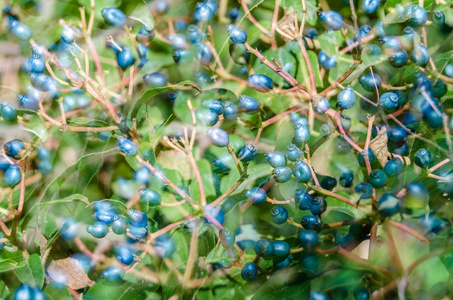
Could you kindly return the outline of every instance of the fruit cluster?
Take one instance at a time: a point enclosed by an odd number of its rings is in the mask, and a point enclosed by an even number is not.
[[[38,2],[24,1],[3,8],[3,39],[17,42],[21,64],[11,76],[17,78],[23,93],[2,89],[0,124],[13,132],[2,142],[0,160],[0,277],[3,281],[0,297],[19,299],[88,298],[216,298],[224,294],[234,299],[279,299],[283,297],[305,299],[452,298],[453,252],[451,199],[453,195],[453,104],[453,63],[452,56],[453,10],[450,1],[409,1],[353,0],[249,1],[207,0],[197,3],[190,1],[124,1],[117,7],[97,7],[94,0],[74,11],[72,3],[60,3],[53,18],[63,18],[47,37],[39,33],[50,30],[26,17],[30,13],[42,18]]]

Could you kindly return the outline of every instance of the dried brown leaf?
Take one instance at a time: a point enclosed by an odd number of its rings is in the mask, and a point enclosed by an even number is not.
[[[47,269],[47,273],[50,279],[55,281],[62,282],[68,287],[72,289],[76,290],[90,286],[94,284],[86,274],[83,267],[79,261],[75,259],[67,257],[68,258],[57,260],[52,261]]]
[[[387,131],[386,127],[381,127],[383,128],[377,129],[377,136],[370,142],[370,146],[369,146],[376,158],[382,167],[384,167],[388,160],[390,156],[390,154],[388,151],[387,143],[388,143]]]

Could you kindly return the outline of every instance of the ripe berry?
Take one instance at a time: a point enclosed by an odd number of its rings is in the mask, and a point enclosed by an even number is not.
[[[126,233],[127,228],[127,224],[126,220],[123,216],[115,215],[113,218],[112,226],[112,230],[114,233],[119,235],[122,234]]]
[[[381,197],[378,202],[378,209],[381,213],[384,216],[389,217],[397,213],[400,209],[400,200],[397,198],[391,193],[386,193],[381,196]]]
[[[369,181],[371,185],[375,188],[380,188],[384,187],[387,183],[387,178],[385,174],[382,170],[378,169],[374,170],[369,174]]]
[[[137,42],[138,42],[145,45],[149,43],[150,41],[154,39],[155,33],[154,29],[152,30],[150,30],[148,26],[144,25],[142,25],[137,33],[136,38]],[[176,21],[175,24],[176,26]]]
[[[352,87],[347,87],[339,93],[337,97],[337,105],[343,109],[349,109],[354,105],[356,96],[355,95],[353,90]]]
[[[318,35],[318,31],[314,28],[310,28],[306,30],[305,36],[311,39],[315,39]]]
[[[359,164],[363,167],[366,167],[365,159],[363,154],[361,153],[360,152],[358,156],[358,160]],[[371,149],[368,149],[368,156],[371,166],[374,163],[375,157]]]
[[[241,111],[243,111],[248,114],[253,114],[259,111],[260,107],[259,102],[254,98],[249,96],[243,95],[242,94],[239,98],[239,102],[238,106]]]
[[[163,73],[157,72],[153,72],[155,73],[150,73],[143,76],[143,79],[146,85],[150,86],[152,88],[163,87],[167,85],[167,77]]]
[[[149,185],[151,174],[150,170],[145,166],[143,166],[134,172],[134,174],[133,178],[135,182],[141,185],[145,185],[145,186]]]
[[[319,14],[320,21],[321,19],[322,24],[326,29],[330,29],[335,30],[333,31],[340,30],[343,26],[343,20],[342,16],[338,13],[334,11],[324,11]]]
[[[313,215],[308,215],[301,218],[301,225],[302,225],[304,229],[308,229],[313,230],[317,232],[322,229],[322,223],[321,219],[317,216]]]
[[[203,3],[200,2],[196,4],[196,6],[195,11],[193,15],[194,20],[196,23],[209,21],[214,15],[215,11],[212,10],[212,7],[205,2]]]
[[[363,0],[362,2],[362,6],[361,6],[364,11],[369,14],[373,13],[376,11],[380,4],[381,0]]]
[[[16,159],[20,159],[23,155],[25,151],[25,147],[23,142],[22,141],[18,139],[14,139],[4,144],[4,148],[5,154]]]
[[[226,120],[236,120],[238,116],[238,108],[233,102],[227,101],[225,102],[224,103],[224,110],[223,115]]]
[[[271,213],[272,218],[273,222],[277,224],[281,224],[286,223],[286,222],[288,218],[288,213],[287,209],[282,206],[276,206],[272,208]]]
[[[95,211],[94,216],[94,218],[109,225],[110,224],[113,222],[115,214],[116,216],[117,214],[117,213],[115,209],[110,209],[108,210],[99,210]]]
[[[138,193],[140,197],[140,206],[141,210],[145,212],[149,211],[150,207],[152,207],[160,205],[161,201],[161,196],[157,191],[150,189],[139,189]]]
[[[389,177],[395,177],[401,173],[403,166],[401,159],[397,158],[393,158],[386,163],[384,167],[384,173]]]
[[[300,245],[304,248],[304,250],[311,252],[312,251],[318,246],[319,242],[319,237],[317,233],[313,230],[301,230],[299,233],[298,237]]]
[[[86,230],[87,230],[88,234],[89,232],[93,237],[98,238],[102,238],[106,236],[108,232],[108,227],[106,223],[98,221],[99,222],[96,222],[92,225],[88,225]]]
[[[227,27],[228,34],[230,37],[231,42],[232,42],[236,44],[243,44],[246,42],[247,38],[247,33],[243,30],[233,25],[229,24]]]
[[[1,116],[4,120],[8,122],[12,122],[16,120],[17,118],[17,110],[5,102],[5,103],[0,104],[0,112]]]
[[[255,187],[252,188],[247,190],[246,189],[245,194],[246,198],[252,203],[256,205],[259,205],[265,202],[267,197],[267,194],[265,190],[261,188]]]
[[[290,179],[292,174],[292,170],[288,167],[284,166],[286,167],[278,167],[273,170],[273,175],[276,181],[281,183],[286,182]]]
[[[405,11],[406,17],[410,19],[409,22],[409,26],[416,27],[425,24],[428,18],[428,15],[425,9],[415,4],[412,4],[407,7]]]
[[[12,188],[19,184],[21,181],[22,174],[19,166],[12,164],[13,165],[9,165],[4,174],[4,180],[7,185]]]
[[[293,141],[296,145],[301,146],[310,139],[310,132],[308,126],[302,125],[301,123],[297,123],[295,124],[294,125],[294,139]]]
[[[113,26],[121,27],[125,25],[126,23],[126,17],[124,13],[120,10],[117,8],[103,8],[101,12],[105,22],[110,25]]]
[[[441,11],[437,11],[432,15],[433,21],[433,22],[439,25],[443,25],[445,22],[445,14]]]
[[[312,178],[311,170],[309,166],[305,163],[303,161],[299,160],[300,161],[296,161],[295,166],[294,164],[293,174],[298,181],[304,183],[305,183],[309,182]]]
[[[322,188],[332,191],[336,186],[337,185],[337,181],[335,178],[328,176],[323,176],[320,180],[320,184]],[[318,178],[319,180],[319,177]]]
[[[213,55],[209,47],[205,44],[201,42],[199,42],[196,44],[195,53],[195,58],[199,61],[201,65],[206,66],[210,64],[213,59]]]
[[[319,292],[312,292],[311,291],[309,300],[330,300],[330,299],[325,293]]]
[[[164,234],[162,235],[161,235],[156,238],[154,247],[159,257],[170,257],[176,250],[176,246],[174,241],[169,235],[165,234]]]
[[[238,8],[232,8],[228,13],[228,17],[232,23],[236,22],[237,19],[239,15],[239,11],[240,12]]]
[[[133,226],[138,227],[147,227],[148,225],[148,219],[146,214],[140,211],[133,209],[129,209],[127,212],[128,219],[128,223]]]
[[[353,173],[352,173],[349,171],[347,171],[342,174],[339,179],[339,182],[342,187],[348,188],[352,186],[352,184],[354,177]]]
[[[411,52],[411,58],[413,62],[417,65],[422,67],[426,66],[429,61],[430,56],[429,54],[429,50],[422,44],[420,43],[415,45]]]
[[[309,204],[309,208],[310,212],[314,215],[320,215],[326,210],[327,206],[327,205],[324,198],[320,196],[315,196]]]
[[[260,239],[262,240],[258,240],[255,245],[255,251],[257,255],[262,257],[265,259],[271,259],[274,252],[274,248],[272,242],[269,242],[271,241],[264,239]]]
[[[315,111],[316,112],[321,114],[326,112],[328,111],[330,107],[330,103],[329,102],[326,98],[322,97],[313,97],[311,100],[313,107]]]
[[[226,147],[229,143],[229,138],[228,133],[223,130],[224,129],[216,128],[210,128],[207,130],[207,134],[210,139],[215,146],[220,147]]]
[[[389,62],[392,66],[396,68],[400,68],[404,66],[407,63],[408,59],[408,55],[406,51],[402,50],[395,50],[390,54],[388,58]]]
[[[65,239],[69,240],[73,240],[77,235],[77,221],[73,218],[66,218],[66,221],[62,226],[60,230],[61,236]]]
[[[34,290],[31,286],[24,284],[22,284],[16,291],[14,295],[14,300],[30,300],[35,299]]]
[[[447,86],[442,80],[438,79],[437,78],[435,85],[434,85],[432,90],[433,94],[433,97],[438,98],[440,98],[446,94],[447,90]]]
[[[267,76],[262,74],[253,74],[248,78],[247,82],[249,86],[250,87],[260,92],[264,93],[268,92],[273,89],[274,85],[273,81]]]
[[[205,108],[207,108],[213,112],[217,114],[222,114],[224,109],[223,103],[221,100],[213,99],[208,99],[210,100],[205,100],[202,102],[202,106]]]
[[[274,249],[273,254],[273,260],[274,264],[279,263],[287,259],[290,253],[290,248],[288,243],[284,241],[278,240],[272,242],[273,248]]]
[[[131,66],[135,63],[135,58],[133,55],[132,51],[128,48],[124,47],[122,51],[117,55],[117,60],[118,66],[124,70]]]
[[[319,53],[318,57],[318,61],[320,65],[327,70],[329,70],[335,67],[336,66],[336,62],[334,58],[332,57],[327,56],[327,55],[322,49]]]
[[[136,242],[147,237],[148,233],[148,227],[136,226],[129,224],[127,231],[128,231],[128,240],[131,242]]]
[[[370,297],[370,291],[367,287],[363,286],[357,286],[353,291],[354,299],[357,300],[368,300]]]
[[[362,87],[367,91],[375,91],[380,88],[382,81],[382,80],[379,74],[371,73],[367,73],[367,74],[360,76],[359,81]]]
[[[30,72],[41,73],[45,70],[46,66],[45,67],[45,62],[40,55],[34,54],[28,61],[29,66],[30,68]]]
[[[243,162],[247,162],[253,160],[257,155],[257,150],[254,144],[252,143],[247,143],[247,144],[243,146],[239,152],[238,156],[239,157],[237,158]]]
[[[134,143],[128,138],[120,137],[118,140],[118,144],[120,148],[121,151],[127,155],[133,156],[137,154],[138,152],[138,146]]]
[[[421,168],[428,167],[433,163],[433,154],[428,150],[424,148],[420,148],[415,154],[414,159],[415,164]]]
[[[200,123],[206,126],[213,126],[218,122],[219,118],[218,114],[207,108],[206,108],[203,107],[196,110],[196,118],[198,121]]]
[[[115,251],[116,253],[116,258],[119,262],[123,264],[128,265],[132,264],[134,261],[134,255],[130,248],[126,245],[124,245],[116,247]]]
[[[368,199],[372,197],[373,187],[371,184],[367,183],[359,183],[355,188],[355,192],[357,193],[361,193],[359,199]]]
[[[9,27],[11,28],[11,32],[18,38],[21,40],[28,40],[31,38],[32,32],[29,27],[22,23],[16,20],[14,20],[9,22]]]
[[[268,161],[271,166],[275,168],[279,167],[283,167],[286,166],[286,158],[284,153],[277,151],[275,152],[270,152],[265,154],[265,157]]]
[[[108,267],[102,272],[102,277],[103,277],[110,281],[121,281],[125,273],[125,271],[120,268],[113,265],[112,265]]]
[[[77,34],[77,33],[76,29],[69,25],[64,25],[62,29],[60,34],[62,39],[67,43],[70,44],[74,42],[76,38]]]
[[[247,281],[252,281],[256,279],[258,272],[256,265],[252,262],[247,262],[243,267],[241,271],[241,275],[244,280]]]
[[[288,145],[286,150],[286,154],[285,154],[288,159],[288,160],[293,161],[293,162],[298,160],[303,154],[303,150],[302,152],[296,145],[292,144],[291,144],[289,145]]]

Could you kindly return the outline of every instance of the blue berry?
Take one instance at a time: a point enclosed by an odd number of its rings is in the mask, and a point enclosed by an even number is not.
[[[120,268],[113,265],[112,265],[108,267],[102,272],[102,277],[103,277],[110,281],[121,281],[125,273],[125,271]]]
[[[389,217],[397,213],[400,209],[400,200],[397,198],[391,193],[384,193],[381,197],[378,202],[378,209],[381,213],[384,216]]]
[[[274,264],[279,263],[283,261],[289,257],[290,252],[290,248],[288,243],[284,241],[278,240],[272,242],[273,248],[274,249],[273,254],[273,260]]]
[[[87,232],[91,234],[93,237],[98,238],[102,238],[106,236],[108,232],[108,227],[106,223],[98,221],[99,222],[96,222],[92,225],[88,225],[87,228]]]
[[[224,109],[224,106],[221,100],[213,99],[208,99],[210,100],[205,100],[202,102],[202,106],[217,114],[222,114]]]
[[[149,207],[152,207],[160,205],[161,201],[161,195],[157,192],[155,190],[149,189],[139,189],[138,193],[140,197],[140,206],[143,212],[144,211],[149,211]]]
[[[213,55],[209,47],[205,44],[201,42],[200,42],[196,44],[195,54],[195,58],[199,61],[201,65],[206,66],[210,64],[213,59]]]
[[[318,31],[314,28],[310,28],[306,30],[305,36],[311,39],[315,39],[318,35]]]
[[[369,14],[373,13],[376,11],[380,4],[381,0],[363,0],[362,2],[362,6],[361,6],[364,11]]]
[[[121,151],[127,155],[135,156],[138,152],[138,146],[134,143],[128,138],[120,137],[118,140],[118,144]]]
[[[417,27],[418,26],[425,24],[428,18],[428,15],[425,9],[417,5],[413,4],[412,4],[407,7],[405,11],[406,17],[410,19],[409,22],[409,26]]]
[[[45,61],[44,61],[40,55],[34,54],[28,61],[28,63],[30,67],[30,72],[41,73],[46,69]]]
[[[312,292],[311,291],[309,300],[330,300],[330,299],[325,293],[321,292]]]
[[[265,190],[261,188],[257,187],[253,187],[253,188],[246,190],[245,193],[246,198],[252,203],[256,205],[259,205],[265,202],[267,197],[267,194]]]
[[[243,44],[246,42],[247,38],[247,33],[243,30],[231,24],[230,23],[227,27],[228,34],[230,37],[231,42],[232,42],[236,44]]]
[[[298,237],[300,245],[305,249],[303,250],[310,251],[308,252],[315,250],[319,243],[319,237],[316,231],[312,230],[301,230],[299,233]]]
[[[242,94],[239,98],[239,102],[238,106],[241,111],[243,111],[248,114],[253,114],[259,111],[260,107],[259,102],[254,98],[249,96],[243,95]]]
[[[148,236],[148,227],[136,226],[131,225],[129,223],[128,229],[128,233],[133,237],[131,237],[128,236],[130,242],[136,242]]]
[[[343,26],[343,19],[340,14],[334,11],[324,11],[319,14],[320,21],[321,19],[322,24],[326,29],[330,29],[335,30],[333,31],[340,30]]]
[[[35,299],[35,295],[34,290],[31,286],[24,284],[22,284],[15,292],[14,296],[14,300],[33,300]]]
[[[255,251],[257,255],[264,258],[265,259],[271,259],[273,255],[274,251],[273,245],[271,241],[264,239],[260,239],[262,240],[258,240],[255,245]]]
[[[138,227],[147,227],[148,225],[148,219],[146,214],[140,211],[134,209],[130,209],[127,211],[128,219],[128,223],[133,226]]]
[[[318,61],[323,68],[327,70],[329,70],[333,68],[337,65],[335,58],[327,56],[323,50],[321,50],[318,57]]]
[[[206,72],[202,71],[199,71],[194,74],[196,81],[201,88],[205,88],[211,84],[213,82],[210,76]]]
[[[384,167],[384,173],[389,177],[395,177],[401,173],[403,166],[403,162],[398,158],[393,158],[386,163]]]
[[[404,66],[407,63],[408,59],[408,55],[406,51],[402,50],[395,50],[390,54],[388,58],[389,62],[392,66],[396,68],[400,68]]]
[[[432,15],[433,21],[433,22],[439,25],[443,25],[445,22],[445,14],[441,11],[437,11]]]
[[[4,148],[5,154],[16,159],[20,159],[23,155],[25,151],[25,147],[23,142],[22,141],[18,139],[14,139],[4,144]]]
[[[252,281],[256,279],[258,272],[256,265],[252,262],[247,262],[243,267],[241,271],[241,275],[244,280],[247,281]]]
[[[202,124],[206,126],[213,126],[218,122],[219,118],[218,114],[211,110],[207,108],[202,108],[204,107],[201,108],[196,110],[196,117],[198,121]]]
[[[305,163],[303,161],[299,160],[300,161],[296,161],[295,166],[294,164],[293,174],[298,181],[304,183],[305,183],[309,182],[312,178],[311,170],[309,166]]]
[[[61,34],[60,34],[63,41],[69,44],[74,42],[76,38],[77,34],[77,32],[72,26],[68,25],[64,25],[61,31]]]
[[[210,139],[215,146],[220,147],[224,147],[228,146],[229,142],[229,137],[227,132],[222,129],[218,128],[210,128],[207,130],[207,134]]]
[[[288,159],[288,160],[293,161],[293,162],[298,160],[303,154],[303,150],[302,152],[296,145],[292,144],[291,144],[289,145],[288,145],[286,150],[286,154],[285,154]]]
[[[146,186],[148,185],[150,180],[151,174],[150,170],[145,166],[143,166],[138,169],[138,170],[134,172],[134,178],[133,176],[134,181],[141,185],[145,185]]]
[[[211,6],[206,3],[202,3],[200,2],[196,4],[195,13],[194,11],[193,17],[196,23],[209,21],[214,15],[215,11],[213,11]]]
[[[301,210],[309,210],[310,206],[310,204],[313,200],[313,199],[309,193],[308,192],[308,191],[301,189],[296,189],[295,194],[295,200],[297,207]]]
[[[300,123],[296,123],[294,126],[294,139],[293,141],[296,145],[301,146],[310,139],[310,132],[308,126],[303,125]]]
[[[163,73],[157,72],[153,72],[155,73],[150,73],[143,76],[143,81],[144,79],[145,84],[152,88],[154,88],[163,87],[167,85],[167,77]]]
[[[366,167],[365,157],[364,157],[363,153],[359,153],[358,157],[358,161],[361,167]],[[374,153],[373,153],[371,149],[368,149],[368,156],[371,166],[374,163],[375,159]]]
[[[427,167],[431,166],[432,163],[434,158],[432,152],[424,148],[420,148],[415,154],[414,159],[415,164],[421,168]]]
[[[322,226],[322,222],[320,218],[318,216],[312,215],[308,215],[303,217],[302,216],[301,223],[302,227],[305,229],[313,230],[317,232],[321,230]]]
[[[224,104],[224,108],[223,115],[226,120],[231,120],[229,121],[236,120],[238,116],[238,108],[234,103],[229,101],[225,101]]]
[[[92,259],[88,256],[83,253],[76,253],[70,256],[70,257],[78,261],[84,269],[85,273],[89,273],[92,269],[91,262],[92,264]]]
[[[231,9],[228,13],[228,17],[232,23],[235,23],[239,15],[240,10],[238,8],[235,8]]]
[[[268,92],[274,88],[274,84],[272,80],[272,79],[265,75],[261,74],[251,74],[247,80],[248,86],[260,92],[264,93]]]
[[[335,178],[328,176],[323,176],[320,180],[320,184],[322,188],[332,191],[336,186],[337,185],[337,181]]]
[[[281,224],[286,223],[286,222],[288,218],[288,213],[287,209],[282,206],[276,206],[271,209],[271,214],[273,222],[277,224]]]
[[[113,26],[121,27],[125,25],[126,23],[126,15],[120,10],[116,8],[103,8],[101,12],[105,22],[110,25]]]
[[[99,210],[95,211],[94,216],[94,218],[109,225],[110,224],[113,222],[115,214],[116,216],[117,214],[117,213],[115,209],[110,209],[108,210]]]
[[[148,26],[144,25],[142,25],[137,33],[136,38],[136,40],[140,43],[145,45],[150,42],[154,38],[155,34],[154,28],[153,30],[150,30]],[[176,26],[176,21],[175,24]]]
[[[347,87],[339,93],[337,97],[337,104],[343,109],[349,109],[354,105],[356,96],[355,97],[354,90],[351,88],[353,87]]]
[[[4,120],[8,122],[12,122],[16,120],[17,118],[17,110],[8,104],[7,103],[4,103],[0,104],[0,112],[1,116]]]
[[[369,300],[370,298],[370,291],[367,287],[363,286],[357,286],[353,291],[354,300]]]
[[[0,155],[0,171],[6,171],[9,167],[12,164],[2,155]]]
[[[437,79],[432,89],[433,95],[433,97],[438,98],[440,98],[445,95],[448,89],[447,86],[442,80],[438,79]]]
[[[447,76],[452,77],[453,77],[453,64],[449,64],[445,67],[444,71]]]
[[[243,146],[239,152],[238,157],[238,159],[242,161],[243,162],[248,162],[254,159],[257,155],[257,151],[256,146],[252,143],[247,143],[247,144]]]
[[[378,169],[374,169],[369,175],[369,181],[371,185],[375,188],[380,188],[384,187],[387,183],[387,178],[385,174],[382,170]]]
[[[422,44],[420,43],[415,45],[411,52],[411,58],[414,63],[419,66],[423,67],[427,65],[430,57],[428,48],[427,48]]]
[[[320,196],[315,196],[309,204],[309,208],[310,212],[314,215],[321,215],[327,209],[327,205],[324,198]]]
[[[284,153],[277,151],[275,152],[270,152],[265,154],[265,157],[268,161],[271,166],[275,168],[282,167],[286,166],[286,158]]]
[[[342,187],[348,188],[352,186],[352,184],[354,177],[353,173],[352,173],[349,171],[347,171],[342,174],[339,179],[339,182]]]
[[[330,106],[330,104],[328,100],[324,97],[315,97],[311,99],[312,103],[312,104],[315,111],[316,112],[321,114],[326,112],[329,110]]]
[[[14,20],[8,23],[11,29],[11,31],[15,36],[21,40],[29,40],[31,37],[32,33],[29,27],[18,21]]]
[[[77,221],[73,218],[66,218],[66,220],[64,224],[62,226],[60,230],[61,236],[65,239],[69,240],[73,240],[77,235]]]
[[[371,184],[367,183],[359,183],[355,188],[355,192],[357,193],[361,193],[359,199],[368,199],[372,197],[373,187]]]
[[[128,246],[124,245],[116,247],[116,258],[119,262],[123,264],[128,265],[132,264],[134,261],[134,255],[130,248]]]
[[[408,133],[403,127],[399,126],[392,126],[388,128],[387,131],[388,140],[398,146],[402,146],[406,141],[408,137]]]
[[[135,58],[133,55],[132,51],[128,48],[124,47],[122,51],[117,55],[117,62],[119,67],[124,70],[133,65],[134,64],[136,59]]]
[[[4,174],[4,180],[7,185],[12,188],[19,184],[21,181],[22,174],[19,166],[15,165],[9,165]]]
[[[174,241],[169,235],[165,234],[164,234],[162,235],[161,235],[156,238],[154,247],[159,257],[165,257],[167,258],[171,256],[176,250],[176,246]]]
[[[273,170],[273,175],[276,181],[281,183],[286,182],[290,179],[292,174],[292,170],[288,167],[284,166],[286,167],[278,167]]]
[[[112,226],[112,230],[114,233],[119,235],[122,234],[126,233],[127,228],[127,224],[126,220],[123,216],[115,215],[113,218]]]
[[[367,91],[376,91],[376,89],[379,89],[382,83],[382,79],[381,79],[380,75],[373,73],[367,73],[367,74],[360,76],[359,81],[362,87]]]
[[[187,36],[190,43],[195,44],[202,41],[204,36],[203,32],[196,26],[197,25],[192,24],[187,27]]]

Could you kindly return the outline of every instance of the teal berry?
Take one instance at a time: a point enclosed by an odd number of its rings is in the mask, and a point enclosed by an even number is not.
[[[421,168],[428,167],[432,165],[434,157],[432,153],[428,150],[424,148],[420,148],[415,154],[414,159],[415,164]]]
[[[12,188],[19,184],[21,182],[22,174],[19,166],[12,164],[10,165],[9,165],[4,174],[4,180],[7,185]]]
[[[319,196],[315,196],[309,204],[309,209],[312,214],[318,216],[325,212],[326,208],[327,210],[327,205],[325,200],[324,197]]]
[[[243,44],[246,42],[247,38],[247,33],[243,30],[231,24],[230,23],[227,27],[228,34],[230,37],[231,42],[232,42],[235,44]]]
[[[232,59],[236,64],[242,65],[246,65],[250,62],[250,58],[251,56],[249,51],[248,53],[247,47],[243,44],[230,44],[229,48],[229,52]]]
[[[120,10],[116,8],[105,8],[103,9],[102,9],[101,13],[106,23],[112,26],[121,27],[125,25],[126,23],[126,15]]]
[[[362,8],[366,13],[371,14],[375,12],[379,6],[381,2],[381,0],[363,0],[362,3]]]
[[[409,26],[416,27],[425,24],[428,18],[428,15],[425,9],[415,4],[411,4],[406,8],[405,13],[407,18],[409,18]]]
[[[295,166],[294,164],[293,174],[298,181],[302,183],[306,183],[312,180],[312,175],[310,166],[303,162],[304,161],[298,160],[300,161],[296,161]]]
[[[311,252],[315,250],[319,243],[319,237],[316,231],[312,230],[302,230],[299,232],[298,239],[301,247],[303,247],[305,251]]]
[[[235,120],[237,119],[239,110],[237,106],[233,102],[229,101],[225,101],[224,104],[224,108],[223,115],[225,119],[230,121]]]
[[[260,239],[262,240],[258,240],[255,245],[255,254],[261,257],[268,260],[273,258],[272,257],[274,253],[274,248],[272,242],[266,239]]]
[[[125,275],[125,271],[120,268],[113,265],[112,265],[108,267],[102,272],[102,277],[103,277],[110,281],[117,282],[117,281],[121,281],[124,275]]]
[[[121,151],[127,155],[133,156],[137,154],[138,152],[138,146],[134,143],[128,138],[121,137],[119,138],[118,139],[118,144]]]
[[[146,214],[145,213],[138,210],[133,209],[129,209],[127,212],[128,219],[128,223],[133,226],[138,227],[147,227],[148,225],[148,218]]]
[[[256,279],[258,274],[258,271],[256,265],[252,262],[247,262],[243,267],[241,271],[241,275],[244,280],[247,281],[252,281]]]
[[[154,73],[150,73],[143,76],[143,80],[146,85],[153,88],[163,87],[167,85],[168,81],[167,80],[167,76],[162,73],[158,72],[152,72]]]
[[[353,182],[354,176],[352,172],[348,171],[342,174],[339,179],[339,182],[341,186],[347,188],[351,187]]]
[[[445,14],[441,11],[437,11],[433,13],[432,18],[434,23],[438,25],[444,25],[445,21]]]
[[[155,33],[154,29],[150,30],[148,26],[144,25],[142,25],[137,33],[136,38],[137,42],[138,42],[144,45],[148,44],[150,41],[154,39]]]
[[[400,68],[404,66],[407,62],[409,57],[406,51],[402,50],[396,50],[391,53],[388,58],[389,62],[392,66],[396,68]]]
[[[359,200],[364,199],[368,199],[372,197],[373,190],[373,186],[371,184],[367,183],[359,183],[355,188],[355,192],[357,193],[361,193]]]
[[[319,63],[324,69],[329,70],[335,67],[337,63],[334,57],[330,57],[322,50],[320,50],[318,57],[318,61]]]
[[[205,100],[202,102],[202,106],[205,108],[206,108],[219,115],[223,113],[224,109],[224,105],[222,101],[221,100],[213,99],[208,99],[210,100]]]
[[[432,89],[433,95],[433,97],[438,98],[440,98],[446,94],[448,89],[447,86],[442,80],[438,79],[437,79],[435,84]]]
[[[352,87],[347,87],[339,93],[337,97],[337,102],[338,106],[342,109],[348,109],[352,108],[355,103],[356,95],[355,97],[354,91]]]
[[[194,24],[192,24],[187,27],[187,36],[190,43],[195,44],[202,41],[204,36],[203,32]]]
[[[393,158],[386,163],[384,167],[384,172],[387,176],[388,177],[395,177],[401,173],[403,168],[403,162],[398,158]]]
[[[312,292],[311,291],[309,300],[330,300],[330,299],[325,293],[319,292]]]
[[[112,227],[112,231],[116,234],[120,235],[126,233],[127,229],[127,224],[126,220],[123,216],[117,215],[116,214],[113,218]]]
[[[235,236],[234,232],[229,229],[225,227],[223,227],[219,232],[219,237],[221,241],[223,246],[227,249],[232,249],[230,248],[234,245],[236,236]]]
[[[130,242],[136,242],[148,236],[148,227],[136,226],[130,225],[130,223],[127,230],[128,232],[128,238]]]
[[[195,76],[196,81],[201,88],[203,89],[209,86],[213,82],[209,74],[203,71],[197,71],[199,72],[195,72],[194,76]]]
[[[365,158],[363,153],[360,153],[358,156],[358,161],[361,167],[366,167],[366,165]],[[375,157],[371,149],[368,149],[368,152],[367,152],[370,163],[371,166],[374,163],[375,159]]]
[[[289,257],[290,253],[290,247],[288,243],[285,241],[277,240],[272,242],[273,248],[274,249],[273,254],[273,259],[274,265],[281,262],[285,260]]]
[[[213,59],[213,55],[212,52],[209,47],[205,44],[201,42],[200,42],[196,44],[195,53],[195,58],[199,61],[202,66],[206,66],[210,64]]]
[[[227,132],[222,129],[218,128],[210,128],[207,130],[207,134],[213,144],[214,145],[218,147],[224,147],[228,146],[229,142],[229,137]]]
[[[4,144],[3,149],[4,147],[5,154],[16,159],[20,159],[23,155],[25,151],[25,147],[24,143],[20,140],[18,139],[14,139]]]
[[[324,11],[319,14],[319,17],[321,21],[323,26],[327,29],[331,29],[335,31],[340,30],[343,26],[343,20],[342,16],[338,13],[334,11]]]
[[[378,202],[378,209],[381,214],[386,217],[389,217],[399,212],[400,208],[400,201],[394,194],[390,193],[384,193],[381,197]]]
[[[337,181],[334,177],[326,176],[322,176],[321,178],[318,177],[319,180],[320,178],[320,184],[322,188],[332,191],[336,186],[337,185]]]
[[[422,44],[420,43],[415,45],[411,52],[411,58],[414,63],[419,66],[423,67],[427,65],[429,61],[430,57],[428,48],[427,48]]]
[[[28,61],[28,63],[30,67],[30,71],[33,72],[38,73],[42,73],[46,68],[45,62],[40,55],[34,54],[33,54],[31,58]]]
[[[150,207],[154,207],[160,205],[162,198],[160,194],[156,191],[151,189],[145,189],[143,188],[138,191],[138,193],[140,197],[140,206],[142,210],[143,211],[148,212]]]
[[[303,154],[303,151],[299,149],[296,145],[292,144],[291,144],[287,146],[285,155],[289,161],[293,161],[294,162],[300,159],[300,158]]]
[[[116,259],[121,263],[125,265],[131,265],[134,261],[134,254],[132,250],[126,245],[122,245],[115,248],[116,255]]]
[[[300,145],[298,146],[302,145],[309,140],[310,136],[310,131],[308,127],[308,126],[303,125],[300,123],[296,123],[294,126],[294,140],[295,144]]]
[[[286,166],[286,158],[284,153],[277,151],[275,152],[269,152],[265,154],[265,157],[268,161],[271,166],[275,168],[282,167]]]
[[[257,187],[254,187],[245,191],[245,196],[252,204],[259,205],[265,202],[267,198],[267,194],[265,190],[261,188]]]
[[[1,116],[4,120],[8,122],[12,122],[16,120],[18,115],[17,110],[5,102],[6,103],[1,104],[0,107],[0,112]]]
[[[324,97],[315,97],[311,99],[314,111],[321,114],[326,112],[329,110],[330,106],[330,104],[328,100]]]
[[[193,15],[194,21],[197,23],[206,22],[210,20],[214,15],[215,11],[212,6],[205,2],[200,2],[196,4],[196,6],[195,11]]]
[[[239,102],[238,106],[240,110],[248,114],[253,114],[259,111],[260,107],[258,100],[250,96],[242,95],[239,98]]]
[[[354,300],[369,300],[370,296],[370,291],[367,287],[363,286],[357,286],[353,291]]]
[[[77,222],[74,218],[68,217],[70,218],[66,218],[66,220],[64,224],[62,226],[60,230],[60,233],[63,238],[67,240],[73,240],[77,235]]]
[[[285,269],[289,267],[292,261],[292,257],[290,254],[286,259],[280,262],[276,262],[274,258],[274,268],[278,270],[281,269]]]
[[[274,84],[272,80],[267,75],[259,74],[253,74],[251,75],[250,75],[247,81],[249,87],[250,87],[262,93],[266,93],[273,89],[274,88]]]
[[[372,73],[368,73],[359,77],[359,82],[363,88],[367,91],[373,92],[380,88],[382,81],[381,76],[378,74]]]
[[[213,126],[218,122],[219,118],[218,114],[208,108],[200,107],[202,108],[197,109],[196,112],[196,117],[199,122],[203,125],[208,126]]]
[[[87,230],[88,234],[89,232],[93,237],[98,238],[102,238],[106,236],[109,230],[108,231],[108,227],[106,223],[99,221],[97,222],[96,222],[92,225],[88,225],[86,230]]]
[[[115,209],[112,209],[108,210],[99,210],[95,211],[94,216],[94,218],[109,225],[113,222],[114,217],[117,213]]]
[[[28,40],[31,38],[32,32],[30,28],[24,24],[16,20],[14,20],[9,22],[9,27],[11,28],[11,32],[18,38],[21,40]]]
[[[375,188],[380,188],[384,187],[387,183],[387,178],[384,172],[385,171],[383,171],[379,169],[374,169],[369,175],[369,181],[371,185]]]
[[[273,175],[276,181],[281,183],[286,182],[290,179],[292,174],[292,170],[288,167],[284,166],[286,167],[278,167],[273,170]]]
[[[313,200],[313,199],[309,193],[308,192],[308,191],[301,189],[296,189],[295,194],[295,200],[297,207],[301,210],[309,210],[310,208],[310,204]]]
[[[124,70],[133,65],[134,64],[136,59],[135,58],[132,52],[129,48],[124,47],[122,51],[117,55],[117,62],[119,67]]]
[[[248,143],[242,147],[238,154],[238,159],[242,161],[243,162],[248,162],[254,159],[257,155],[257,151],[256,146],[252,143]]]
[[[303,217],[302,216],[301,223],[302,227],[305,229],[313,230],[317,232],[318,232],[321,230],[322,226],[322,221],[318,216],[312,215],[308,215]]]
[[[272,221],[276,224],[285,224],[288,218],[288,213],[287,209],[282,206],[276,206],[271,209],[271,213]]]

